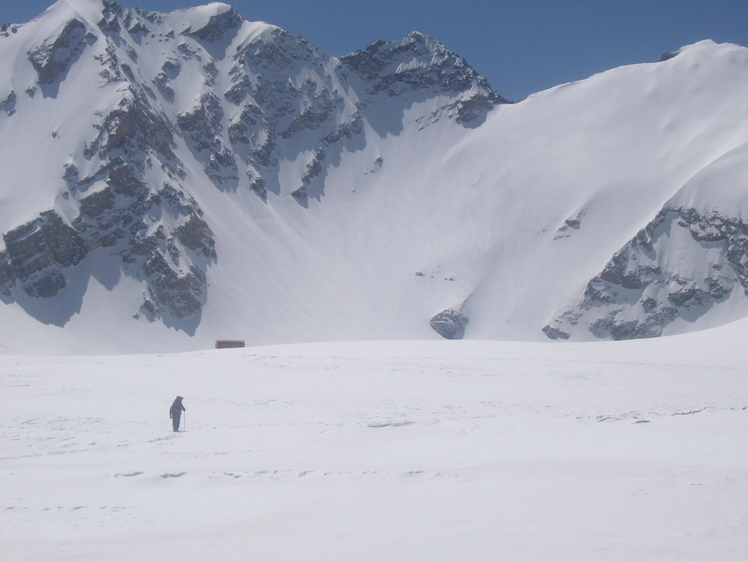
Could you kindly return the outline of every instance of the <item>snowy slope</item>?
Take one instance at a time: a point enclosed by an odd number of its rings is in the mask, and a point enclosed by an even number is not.
[[[242,560],[249,558],[280,560],[541,560],[742,561],[745,557],[748,535],[745,507],[748,497],[746,327],[745,321],[713,330],[655,340],[564,344],[462,341],[327,343],[180,354],[107,357],[0,357],[0,554],[5,559],[96,559],[156,561],[164,558]],[[173,434],[166,411],[177,393],[185,396],[186,432]]]
[[[748,242],[748,229],[744,223],[745,203],[739,195],[748,183],[748,144],[742,144],[711,163],[689,180],[666,204],[653,220],[606,265],[603,271],[588,284],[580,305],[565,312],[548,332],[552,338],[564,337],[565,330],[579,330],[580,324],[600,338],[610,336],[617,339],[648,337],[691,330],[696,323],[701,329],[720,324],[747,313],[745,292],[748,287],[748,260],[745,256],[745,248]]]
[[[207,348],[217,338],[239,338],[253,344],[331,340],[439,338],[439,334],[477,339],[546,339],[546,334],[585,339],[612,334],[588,329],[597,319],[626,310],[630,321],[647,321],[635,298],[595,303],[594,318],[575,311],[591,279],[702,170],[719,169],[720,188],[692,197],[735,221],[741,222],[745,167],[738,148],[748,141],[747,52],[743,47],[701,42],[662,62],[620,68],[507,104],[466,62],[432,38],[416,33],[393,43],[380,42],[346,57],[329,56],[299,37],[268,24],[247,21],[223,3],[160,15],[97,0],[61,0],[33,22],[4,30],[0,40],[0,226],[7,247],[0,260],[0,341],[8,352],[121,352]],[[716,325],[745,316],[743,285],[697,314],[684,307],[653,335]],[[708,278],[698,242],[662,248],[668,254],[684,251],[692,275]],[[734,149],[730,166],[717,162]]]

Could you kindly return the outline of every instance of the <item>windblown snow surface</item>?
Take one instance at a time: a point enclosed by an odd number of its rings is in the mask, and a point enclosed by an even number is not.
[[[748,553],[748,371],[744,321],[710,330],[654,340],[566,344],[458,341],[334,343],[274,346],[183,354],[100,357],[0,357],[0,553],[5,560],[135,559],[339,561],[569,560],[743,561]],[[176,393],[185,396],[186,432],[173,433],[166,412]]]

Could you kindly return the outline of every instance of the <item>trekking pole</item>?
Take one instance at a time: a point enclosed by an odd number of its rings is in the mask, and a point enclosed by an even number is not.
[[[186,431],[186,411],[187,410],[183,411],[184,419],[183,431]]]

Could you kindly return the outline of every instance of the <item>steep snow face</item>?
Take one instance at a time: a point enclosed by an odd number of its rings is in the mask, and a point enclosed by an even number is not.
[[[694,71],[709,50],[720,53],[724,58],[714,58],[709,82],[692,81],[682,84],[689,96],[686,107],[690,113],[701,116],[702,123],[698,129],[685,133],[682,120],[669,119],[668,127],[678,131],[675,142],[685,141],[701,149],[701,153],[691,152],[692,164],[681,169],[693,171],[685,175],[672,196],[653,217],[589,282],[576,302],[568,304],[543,330],[553,339],[584,339],[592,337],[622,339],[672,334],[721,324],[744,316],[746,312],[745,264],[748,260],[745,243],[746,191],[748,172],[745,137],[739,129],[711,114],[707,108],[696,104],[700,94],[726,96],[719,101],[728,105],[735,124],[744,125],[748,114],[736,91],[719,92],[720,84],[727,80],[726,69],[744,67],[748,64],[746,49],[729,45],[716,46],[707,41],[684,49],[666,63],[680,70]],[[675,144],[658,149],[668,156]],[[744,74],[738,73],[733,78],[744,84]],[[710,142],[719,138],[725,139],[717,144]]]
[[[565,312],[544,329],[549,337],[566,339],[585,330],[600,338],[626,339],[648,337],[688,330],[697,321],[706,316],[709,321],[699,321],[699,327],[722,323],[747,314],[748,306],[744,297],[748,292],[748,229],[745,197],[740,195],[748,185],[748,144],[743,144],[711,163],[686,183],[647,226],[608,262],[601,273],[589,282],[580,303]]]
[[[107,2],[60,1],[31,23],[0,29],[0,226],[5,248],[0,254],[0,298],[3,302],[0,335],[9,351],[38,351],[24,334],[40,333],[51,352],[101,352],[185,349],[227,337],[262,343],[342,339],[463,337],[544,340],[543,325],[550,336],[615,337],[614,329],[590,331],[590,324],[626,309],[635,322],[648,322],[649,295],[610,301],[592,317],[574,310],[574,300],[628,241],[668,208],[698,225],[715,212],[732,224],[741,221],[744,183],[736,180],[702,196],[715,207],[705,212],[692,201],[664,206],[690,180],[713,166],[715,178],[737,178],[743,169],[738,147],[748,142],[746,49],[701,42],[660,63],[620,68],[508,104],[463,59],[420,32],[341,57],[330,56],[298,36],[266,23],[250,22],[222,2],[161,15]],[[704,257],[699,240],[664,236],[661,254],[681,254],[703,286],[716,264],[728,279],[743,256],[739,236]],[[741,318],[743,292],[714,293],[695,323],[692,306],[658,330],[632,332],[653,335]],[[663,271],[662,286],[688,275]],[[672,290],[663,289],[655,300],[660,311]]]

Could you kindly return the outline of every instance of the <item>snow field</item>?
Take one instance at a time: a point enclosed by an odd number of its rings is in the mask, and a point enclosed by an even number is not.
[[[714,330],[653,341],[561,345],[500,342],[382,342],[293,345],[171,355],[88,357],[0,357],[0,439],[0,554],[5,559],[161,559],[167,554],[185,559],[360,560],[603,559],[744,559],[748,546],[748,456],[744,444],[748,427],[746,353],[740,343],[744,322]],[[187,433],[172,434],[167,412],[175,394],[185,395]]]

